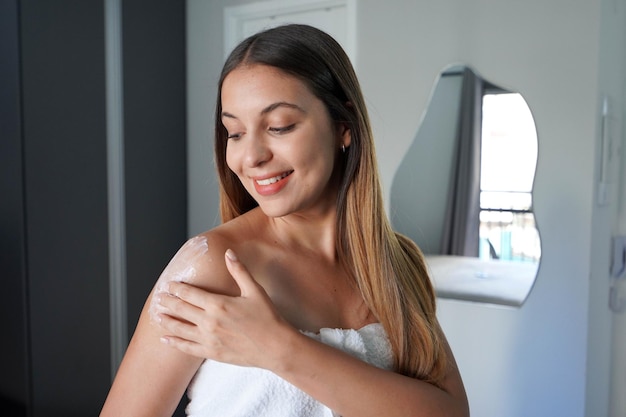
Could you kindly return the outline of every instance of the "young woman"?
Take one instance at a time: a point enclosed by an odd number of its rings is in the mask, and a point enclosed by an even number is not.
[[[394,232],[385,215],[368,115],[355,73],[344,51],[329,35],[307,25],[287,25],[261,32],[243,41],[228,57],[220,78],[215,121],[215,155],[220,180],[222,225],[189,240],[171,260],[150,296],[100,416],[170,416],[186,390],[190,400],[188,416],[404,416],[468,416],[468,405],[461,377],[436,317],[435,297],[420,250],[407,238]]]

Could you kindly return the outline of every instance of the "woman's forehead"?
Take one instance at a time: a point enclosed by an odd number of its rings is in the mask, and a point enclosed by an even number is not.
[[[245,108],[256,108],[259,112],[274,103],[291,103],[305,109],[315,97],[311,92],[308,86],[299,78],[277,68],[265,65],[256,64],[237,67],[226,76],[222,84],[221,99],[222,111],[232,113]]]

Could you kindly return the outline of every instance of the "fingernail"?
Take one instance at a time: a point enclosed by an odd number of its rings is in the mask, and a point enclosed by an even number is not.
[[[229,260],[233,261],[237,261],[238,259],[235,253],[230,249],[228,249],[225,254],[229,259]]]

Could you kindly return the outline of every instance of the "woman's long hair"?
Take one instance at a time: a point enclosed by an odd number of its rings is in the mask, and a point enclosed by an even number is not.
[[[258,33],[246,39],[233,50],[223,68],[219,83],[215,119],[215,155],[220,183],[220,209],[222,221],[226,222],[254,208],[257,204],[226,164],[227,131],[221,122],[221,90],[224,79],[233,70],[242,65],[262,64],[277,68],[300,79],[326,106],[332,119],[349,127],[351,134],[351,144],[345,152],[337,201],[337,256],[358,286],[367,305],[386,330],[393,350],[395,370],[400,373],[427,381],[437,385],[444,376],[447,360],[440,330],[437,323],[435,295],[421,251],[411,240],[393,231],[385,212],[369,118],[357,77],[347,55],[334,39],[318,29],[304,25],[285,25]]]

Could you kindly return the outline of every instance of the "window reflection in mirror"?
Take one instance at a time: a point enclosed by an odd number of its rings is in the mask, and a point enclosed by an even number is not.
[[[527,262],[538,262],[541,256],[539,237],[532,212],[532,189],[537,158],[537,140],[535,126],[530,110],[521,94],[495,89],[491,90],[487,89],[483,95],[482,105],[481,152],[480,179],[480,234],[479,257],[483,259],[496,259]]]
[[[395,228],[415,241],[423,250],[438,297],[513,306],[523,305],[534,283],[541,258],[540,237],[534,216],[532,191],[538,153],[537,134],[531,111],[521,94],[498,86],[484,79],[468,66],[454,66],[443,71],[436,81],[429,103],[415,138],[396,172],[391,188],[390,213]]]

